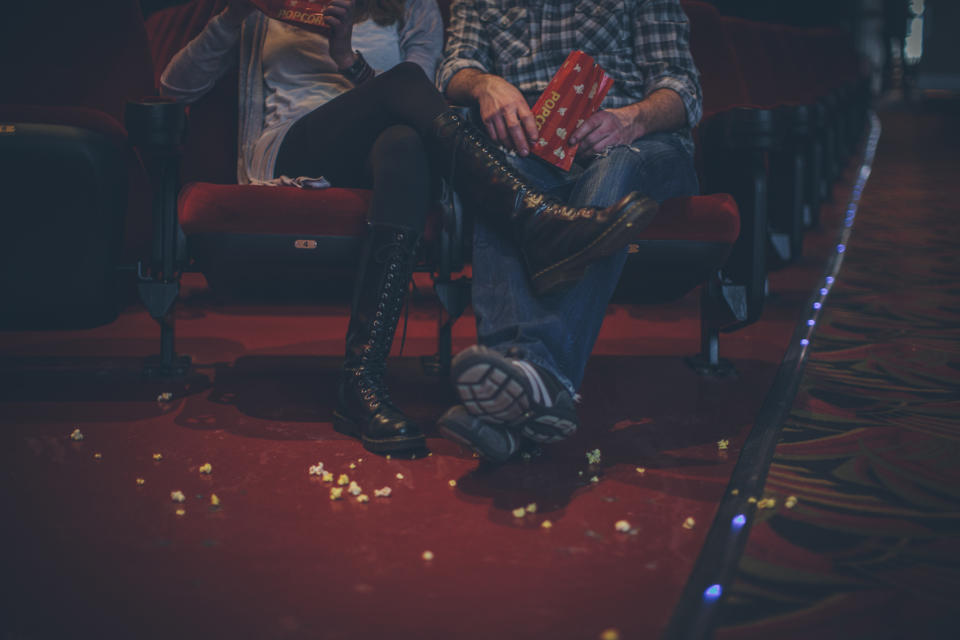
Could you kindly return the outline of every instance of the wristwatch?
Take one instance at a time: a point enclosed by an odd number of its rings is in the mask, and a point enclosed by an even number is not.
[[[374,72],[358,49],[354,51],[355,59],[353,64],[349,67],[339,72],[355,85],[361,84],[373,77]]]

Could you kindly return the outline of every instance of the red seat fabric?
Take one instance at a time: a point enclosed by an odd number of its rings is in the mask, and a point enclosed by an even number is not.
[[[735,50],[722,26],[720,14],[714,6],[703,2],[686,0],[681,4],[690,21],[690,45],[691,53],[699,71],[703,97],[703,111],[705,119],[718,112],[732,107],[749,105],[750,99]]]
[[[180,223],[185,233],[297,234],[347,236],[361,235],[364,231],[365,213],[371,199],[371,191],[359,189],[341,189],[305,190],[288,187],[222,185],[196,182],[187,185],[182,189],[179,198]]]
[[[670,199],[661,204],[660,211],[641,236],[641,240],[646,241],[658,240],[732,244],[736,241],[740,228],[740,220],[737,204],[730,195],[723,193],[704,196],[696,196]]]
[[[153,93],[152,73],[153,67],[138,2],[131,0],[104,0],[88,3],[53,0],[46,2],[25,2],[5,3],[3,21],[11,30],[9,37],[0,38],[0,75],[3,79],[1,103],[27,105],[84,107],[101,111],[121,122],[126,101]]]

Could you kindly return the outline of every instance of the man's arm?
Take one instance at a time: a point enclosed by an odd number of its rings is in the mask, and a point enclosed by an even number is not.
[[[491,138],[523,155],[528,155],[530,144],[538,135],[533,114],[519,90],[501,77],[490,73],[494,63],[475,3],[467,1],[456,1],[451,4],[451,13],[444,58],[437,72],[437,84],[451,102],[478,107],[487,131]]]
[[[701,93],[698,73],[689,50],[689,23],[678,0],[646,0],[631,4],[632,41],[635,70],[627,83],[643,88],[644,95],[635,103],[619,108],[599,112],[587,120],[571,137],[571,143],[581,142],[579,153],[588,154],[597,153],[614,144],[628,144],[638,137],[660,131],[671,131],[685,126],[694,127],[699,120],[701,112]]]

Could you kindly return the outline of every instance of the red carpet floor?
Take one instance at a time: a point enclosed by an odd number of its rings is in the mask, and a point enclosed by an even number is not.
[[[803,263],[772,275],[772,295],[761,323],[722,338],[721,354],[735,362],[739,375],[732,379],[701,379],[681,359],[698,350],[697,293],[669,306],[612,306],[582,387],[581,430],[574,439],[547,449],[541,457],[491,469],[434,433],[433,422],[453,400],[445,381],[423,376],[417,357],[431,352],[436,316],[426,294],[413,306],[404,354],[390,362],[393,397],[427,427],[432,456],[417,460],[383,459],[331,429],[334,389],[346,320],[344,305],[268,305],[216,301],[198,275],[187,278],[185,301],[177,308],[178,350],[193,357],[193,374],[177,384],[145,380],[139,375],[142,358],[158,350],[157,329],[136,305],[110,325],[90,330],[0,333],[0,512],[3,516],[1,629],[4,638],[597,638],[610,629],[624,639],[655,637],[664,631],[728,483],[730,472],[835,239],[851,183],[848,176],[823,212],[824,227],[809,234]],[[307,471],[317,463],[358,483],[370,501],[330,500],[331,484]],[[455,348],[473,342],[471,317],[458,323]],[[602,459],[591,465],[585,455],[596,448]],[[629,521],[629,532],[614,530],[619,520]],[[391,488],[390,497],[375,497],[375,489]]]
[[[955,600],[960,588],[960,251],[958,173],[960,169],[960,99],[931,96],[917,104],[891,106],[880,114],[884,130],[870,183],[863,198],[841,273],[812,343],[812,353],[792,414],[784,426],[764,494],[777,500],[777,508],[760,512],[739,567],[739,576],[722,609],[720,639],[775,638],[867,639],[956,638],[960,632]],[[784,505],[789,495],[798,499],[793,510]]]

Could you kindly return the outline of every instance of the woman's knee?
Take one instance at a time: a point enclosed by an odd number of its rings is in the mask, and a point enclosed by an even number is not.
[[[425,148],[421,136],[411,127],[407,125],[394,125],[384,130],[377,138],[374,147],[374,152],[377,156],[390,158],[393,162],[406,161],[415,161],[425,158]]]
[[[409,61],[403,61],[381,74],[382,80],[396,86],[399,89],[425,84],[433,86],[423,69],[417,64]]]

